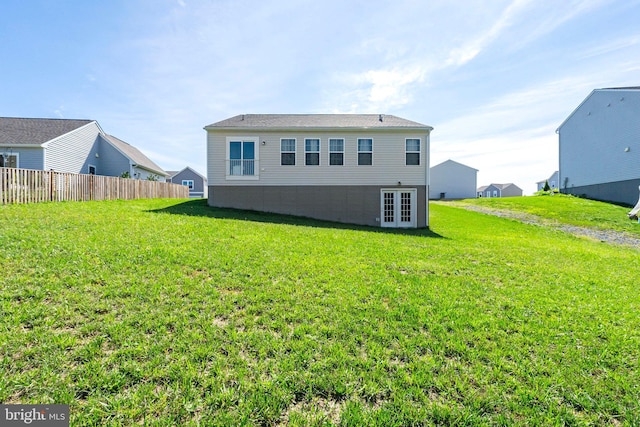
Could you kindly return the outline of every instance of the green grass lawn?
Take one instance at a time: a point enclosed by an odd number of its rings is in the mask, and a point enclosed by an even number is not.
[[[637,221],[631,221],[627,215],[631,208],[560,194],[543,196],[527,197],[489,198],[468,199],[454,203],[462,205],[474,205],[493,209],[518,211],[538,216],[547,220],[578,226],[583,226],[621,231],[640,236],[640,226]]]
[[[436,203],[431,206],[431,229],[393,232],[257,213],[207,208],[204,201],[146,200],[0,206],[0,403],[70,403],[72,425],[347,425],[640,425],[640,250],[612,246],[543,228]],[[554,198],[555,208],[544,207],[546,213],[566,209],[571,198]],[[599,204],[593,215],[605,215],[610,205]]]

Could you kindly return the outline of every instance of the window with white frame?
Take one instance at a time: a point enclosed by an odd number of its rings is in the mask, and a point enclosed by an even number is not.
[[[406,154],[406,165],[420,165],[420,156],[421,152],[420,145],[420,139],[411,138],[407,138],[405,142]]]
[[[226,169],[227,179],[259,179],[258,154],[258,137],[227,137],[227,150],[226,152],[227,170]]]
[[[319,165],[320,155],[320,139],[307,138],[305,141],[305,165]]]
[[[18,158],[17,154],[5,154],[1,152],[0,153],[0,167],[11,168],[17,168],[18,166]]]
[[[295,165],[296,151],[296,139],[288,138],[281,138],[281,165]]]
[[[194,180],[182,180],[182,185],[184,186],[188,186],[189,190],[193,190],[194,186]]]
[[[372,165],[373,140],[370,138],[360,138],[357,140],[358,158],[358,165]]]
[[[344,138],[329,138],[329,165],[340,165],[340,166],[344,165]]]

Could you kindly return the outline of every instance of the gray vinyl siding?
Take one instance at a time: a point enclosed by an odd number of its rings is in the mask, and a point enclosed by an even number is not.
[[[207,157],[209,185],[243,186],[320,185],[397,185],[399,181],[404,185],[418,186],[426,184],[428,163],[428,132],[379,130],[373,132],[365,130],[355,130],[325,132],[311,131],[276,131],[226,130],[224,131],[208,131]],[[235,180],[226,180],[226,140],[228,136],[258,137],[256,151],[259,162],[258,167],[259,179],[254,181]],[[345,138],[344,166],[329,166],[328,142],[329,138]],[[373,166],[358,166],[357,161],[357,138],[373,138]],[[304,138],[320,138],[320,166],[305,166]],[[405,166],[405,138],[419,138],[421,142],[420,166]],[[281,159],[280,138],[296,138],[296,166],[284,166],[280,164]]]
[[[449,199],[454,199],[475,198],[477,186],[477,170],[453,161],[447,161],[435,166],[430,169],[430,191],[429,195],[430,199],[437,199],[441,198],[441,193],[444,193],[444,198]]]
[[[100,131],[98,126],[94,121],[75,130],[53,140],[46,144],[45,155],[44,169],[48,170],[52,169],[58,172],[79,173],[88,173],[88,165],[99,151],[100,139]]]
[[[205,189],[206,191],[204,180],[200,175],[189,169],[185,169],[172,177],[170,182],[181,185],[183,180],[193,180],[194,183],[193,188],[190,192],[190,197],[205,197],[206,194]]]
[[[24,169],[42,170],[44,161],[44,149],[39,147],[20,147],[16,148],[12,148],[11,152],[18,155],[18,167]],[[0,153],[2,153],[2,148],[0,148]]]
[[[560,171],[559,188],[571,192],[578,188],[593,188],[599,184],[629,181],[640,178],[640,90],[601,89],[593,91],[559,128],[559,151]]]
[[[121,176],[124,172],[128,172],[133,176],[133,172],[131,167],[130,160],[103,138],[100,138],[99,159],[100,161],[98,166],[97,175],[114,176]]]

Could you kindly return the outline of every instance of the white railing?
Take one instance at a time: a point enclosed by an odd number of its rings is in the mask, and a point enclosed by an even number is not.
[[[257,165],[257,160],[252,160],[232,159],[228,161],[228,167],[229,175],[236,176],[251,176],[255,175],[255,169]]]

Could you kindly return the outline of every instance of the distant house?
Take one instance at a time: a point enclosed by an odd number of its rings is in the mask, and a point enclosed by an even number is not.
[[[104,132],[95,120],[86,120],[27,118],[0,118],[0,167],[8,167],[41,170],[52,170],[60,172],[114,176],[120,176],[124,174],[136,179],[153,179],[165,182],[166,172],[136,148],[121,140]]]
[[[181,185],[189,186],[189,196],[193,198],[202,198],[207,196],[207,178],[188,166],[179,171],[166,171],[169,175],[166,181]]]
[[[430,180],[429,199],[453,199],[476,198],[477,174],[478,170],[452,160],[448,160],[430,168]]]
[[[537,187],[537,191],[540,191],[544,189],[545,183],[549,182],[548,183],[550,188],[553,189],[558,189],[559,187],[559,171],[555,171],[550,177],[544,180],[536,182]]]
[[[559,137],[559,190],[564,193],[580,195],[599,200],[617,202],[633,205],[637,202],[640,180],[640,87],[594,89],[557,129]]]
[[[488,198],[503,197],[515,197],[523,195],[523,190],[519,188],[519,187],[512,183],[502,184],[497,184],[493,183],[487,186],[478,187],[477,192],[477,197],[479,198],[484,197]]]
[[[429,138],[432,127],[391,115],[363,114],[250,114],[236,116],[207,126],[207,157],[209,185],[208,203],[212,206],[272,212],[340,222],[386,227],[428,227],[428,184]]]

